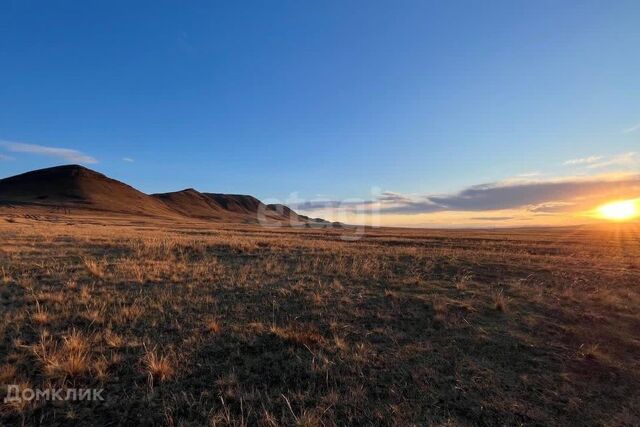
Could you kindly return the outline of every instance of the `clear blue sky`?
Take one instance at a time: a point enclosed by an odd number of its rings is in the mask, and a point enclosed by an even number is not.
[[[193,187],[206,191],[250,193],[262,198],[284,198],[296,190],[302,197],[368,198],[371,187],[402,193],[437,193],[457,191],[470,185],[504,179],[532,171],[554,172],[568,159],[621,154],[638,148],[640,133],[628,130],[640,122],[640,1],[243,1],[13,1],[0,2],[0,140],[81,151],[99,162],[87,165],[151,193]],[[1,145],[0,176],[6,176],[36,168],[66,163],[64,157],[4,150]]]

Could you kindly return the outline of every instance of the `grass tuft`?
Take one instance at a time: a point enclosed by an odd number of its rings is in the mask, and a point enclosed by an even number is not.
[[[213,319],[206,322],[206,330],[215,335],[219,334],[222,330],[222,325],[220,321],[216,319]]]
[[[493,303],[494,309],[501,312],[505,312],[507,311],[510,300],[510,298],[504,295],[503,289],[499,289],[501,290],[494,292],[493,297]]]
[[[175,373],[174,365],[171,359],[166,355],[162,355],[154,349],[146,352],[142,359],[143,364],[147,372],[150,386],[153,386],[154,381],[158,381],[163,382],[173,377]]]
[[[100,279],[105,279],[106,273],[104,262],[100,262],[92,258],[86,257],[82,259],[88,272],[94,277]]]
[[[51,320],[51,316],[47,310],[42,307],[38,301],[36,301],[36,307],[35,311],[31,313],[31,317],[34,323],[41,325],[47,324]]]

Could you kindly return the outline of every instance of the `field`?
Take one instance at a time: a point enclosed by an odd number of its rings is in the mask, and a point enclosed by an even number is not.
[[[5,218],[0,225],[0,425],[321,425],[639,425],[640,417],[640,231],[637,226],[481,231],[370,229],[357,241],[341,240],[341,230],[273,229],[250,226],[108,222],[81,219],[58,222]],[[104,389],[103,400],[3,400],[12,384],[34,389]]]

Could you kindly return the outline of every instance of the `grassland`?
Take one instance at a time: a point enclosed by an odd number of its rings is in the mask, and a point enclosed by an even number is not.
[[[342,241],[339,230],[270,229],[247,226],[162,225],[148,223],[109,225],[86,221],[50,222],[20,218],[0,221],[0,400],[11,383],[34,388],[104,388],[104,401],[40,401],[4,403],[0,411],[0,424],[13,425],[346,425],[639,425],[640,416],[640,229],[629,227],[483,231],[370,230],[358,241]]]

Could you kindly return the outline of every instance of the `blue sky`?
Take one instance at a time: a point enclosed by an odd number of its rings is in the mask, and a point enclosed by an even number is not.
[[[11,1],[0,3],[0,159],[0,177],[67,162],[75,157],[60,149],[74,150],[97,162],[89,166],[149,193],[193,187],[205,191],[249,193],[262,198],[287,200],[294,191],[302,199],[376,198],[380,192],[408,195],[454,194],[472,186],[527,176],[546,178],[636,171],[640,137],[640,1],[483,1],[263,1],[241,2],[193,1]]]

